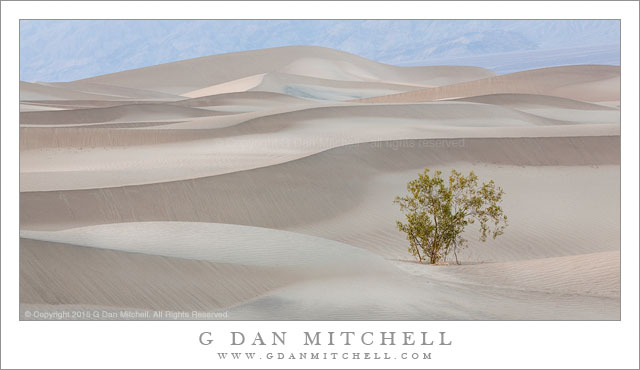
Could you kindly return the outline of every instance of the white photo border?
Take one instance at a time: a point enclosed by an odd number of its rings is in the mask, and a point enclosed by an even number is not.
[[[1,311],[2,368],[328,368],[638,368],[638,126],[638,69],[638,3],[605,1],[531,2],[299,2],[295,1],[273,2],[78,2],[2,2],[1,155],[2,164]],[[19,19],[125,19],[487,19],[621,19],[622,116],[621,121],[621,234],[622,310],[620,321],[355,321],[250,321],[204,322],[49,322],[19,321],[18,309],[19,201],[18,101],[19,97]],[[251,347],[231,348],[227,339],[230,331],[255,332],[288,331],[293,339],[303,331],[346,331],[358,332],[371,331],[445,331],[453,342],[452,346],[431,348],[432,358],[429,362],[404,360],[263,360],[219,360],[217,351],[255,351]],[[304,340],[296,340],[285,348],[269,348],[264,351],[302,352],[310,349],[303,346]],[[215,346],[200,346],[197,336],[204,331],[211,331],[218,342]],[[355,343],[347,352],[374,351]],[[409,348],[409,352],[422,352],[423,348]],[[320,350],[331,352],[338,349],[324,348]]]

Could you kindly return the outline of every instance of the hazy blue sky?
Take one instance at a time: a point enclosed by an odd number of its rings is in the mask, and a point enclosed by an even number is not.
[[[493,69],[502,73],[520,69],[567,64],[619,64],[619,41],[620,33],[618,21],[504,21],[334,21],[139,21],[42,21],[35,20],[20,22],[20,79],[27,81],[68,81],[103,74],[201,56],[236,51],[291,45],[317,45],[343,50],[385,63],[404,65],[455,64],[472,64]]]

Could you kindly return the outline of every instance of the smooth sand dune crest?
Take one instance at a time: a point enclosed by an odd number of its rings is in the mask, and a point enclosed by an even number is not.
[[[314,57],[300,57],[279,69],[280,72],[291,74],[318,78],[323,79],[350,81],[358,81],[377,80],[377,76],[372,72],[354,63],[344,60],[338,60]]]
[[[531,94],[515,93],[507,94],[496,94],[467,97],[468,98],[452,99],[455,101],[462,101],[496,105],[504,106],[519,109],[555,108],[592,111],[602,110],[607,111],[618,111],[618,109],[597,104],[553,96]]]
[[[478,96],[460,99],[455,99],[455,101],[463,101],[502,106],[507,107],[538,116],[562,121],[563,120],[584,124],[613,123],[620,124],[620,110],[615,108],[563,98],[550,96],[526,94],[495,94],[493,95]]]
[[[32,104],[22,103],[21,101],[19,108],[20,113],[25,112],[31,112],[48,111],[63,110],[67,108],[63,108],[45,105],[36,104]]]
[[[64,88],[45,85],[43,84],[20,81],[20,101],[54,100],[120,100],[121,98],[115,96],[87,93]]]
[[[545,118],[511,109],[493,105],[461,102],[427,102],[429,103],[409,104],[345,105],[335,106],[314,107],[267,115],[243,122],[237,125],[219,130],[219,132],[230,131],[231,136],[241,133],[268,132],[279,131],[288,128],[297,128],[306,125],[315,127],[318,131],[330,129],[330,125],[355,126],[358,122],[370,129],[375,128],[376,124],[391,128],[397,128],[401,120],[415,120],[415,126],[501,127],[518,126],[568,124],[580,122],[563,121]]]
[[[42,126],[64,126],[68,125],[113,122],[122,122],[169,121],[222,114],[214,111],[160,104],[135,104],[103,108],[81,109],[67,110],[52,112],[31,112],[21,113],[20,118],[20,122],[21,126],[41,125]]]
[[[575,100],[591,102],[620,100],[620,67],[599,65],[577,65],[575,66],[553,67],[532,70],[491,77],[484,79],[397,94],[363,99],[357,101],[366,103],[417,102],[470,97],[482,95],[517,93],[557,96]]]
[[[428,86],[422,85],[387,82],[381,82],[377,80],[370,80],[332,79],[278,72],[271,72],[239,79],[181,94],[186,97],[193,98],[206,96],[250,91],[279,93],[301,98],[335,101],[339,101],[415,90]]]
[[[324,101],[343,101],[375,96],[392,94],[402,92],[416,90],[425,86],[410,84],[386,82],[381,82],[376,80],[370,81],[357,81],[328,79],[275,72],[264,75],[262,82],[251,89],[254,91],[261,91],[281,93],[301,98],[312,99]]]
[[[620,299],[620,279],[618,275],[620,268],[620,251],[608,251],[559,257],[534,259],[488,264],[454,265],[430,271],[429,277],[433,279],[440,279],[450,282],[462,282],[466,284],[473,284],[483,287],[498,287],[570,295],[579,295]],[[418,275],[425,274],[425,269],[418,265],[404,262],[395,264],[410,273]]]
[[[616,109],[620,109],[620,101],[618,100],[614,100],[616,101],[602,101],[594,102],[594,104],[595,104]]]
[[[264,73],[245,77],[236,80],[224,82],[219,84],[183,93],[180,95],[189,98],[197,98],[211,95],[244,92],[258,86],[262,81],[265,75]]]
[[[481,286],[468,284],[435,283],[427,277],[419,279],[414,276],[398,281],[387,278],[339,279],[320,281],[311,281],[278,289],[269,295],[229,309],[229,315],[244,320],[277,319],[300,320],[385,320],[392,316],[394,320],[547,320],[551,317],[555,320],[620,320],[620,300],[614,298],[558,294]],[[340,302],[339,306],[330,302]]]
[[[209,109],[239,113],[261,111],[272,111],[283,108],[290,109],[294,109],[299,106],[315,104],[313,101],[284,94],[270,92],[256,91],[243,91],[245,92],[228,93],[204,96],[197,98],[187,99],[170,104],[181,106]]]
[[[307,60],[311,59],[316,62],[304,67],[296,67],[295,71],[299,74],[317,78],[319,68],[316,64],[321,61],[324,65],[334,65],[334,73],[329,73],[330,76],[345,76],[339,69],[347,64],[357,69],[362,78],[369,79],[372,75],[377,79],[396,82],[418,83],[427,82],[447,76],[445,83],[449,83],[485,78],[495,74],[485,69],[473,67],[398,67],[379,63],[348,53],[327,48],[307,46],[291,46],[214,55],[104,75],[79,81],[163,92],[171,94],[182,94],[220,84],[256,75],[290,69],[292,64],[301,59]],[[321,74],[326,77],[328,72]]]
[[[336,242],[288,232],[234,225],[171,222],[167,223],[142,223],[102,225],[50,233],[23,231],[22,235],[37,239],[22,239],[24,247],[21,251],[22,275],[21,303],[29,305],[81,305],[120,307],[157,310],[221,310],[248,300],[268,296],[271,291],[286,285],[295,285],[307,280],[315,281],[358,278],[402,281],[405,275],[390,263],[366,251]],[[35,283],[38,279],[37,273],[47,277],[44,287]],[[82,260],[80,265],[69,262]],[[144,298],[136,301],[140,293]]]
[[[429,266],[407,263],[415,270],[410,278],[382,279],[361,278],[308,281],[278,289],[269,295],[228,310],[230,315],[247,319],[269,318],[276,319],[285,315],[288,319],[303,320],[314,319],[357,320],[364,316],[370,319],[383,319],[392,315],[395,319],[416,320],[538,320],[551,317],[557,320],[576,320],[593,319],[618,320],[620,316],[619,290],[615,258],[616,252],[604,254],[604,265],[590,271],[580,268],[576,275],[584,279],[581,283],[573,277],[569,268],[573,263],[590,262],[599,256],[590,255],[561,258],[550,266],[545,266],[543,261],[532,260],[530,265],[523,264],[519,267],[543,267],[542,272],[551,271],[556,274],[547,276],[529,276],[513,285],[504,284],[496,285],[484,280],[474,280],[478,274],[470,273],[466,276],[459,266]],[[477,272],[482,269],[483,275],[502,279],[506,264],[485,264],[473,266]],[[341,302],[340,308],[327,302]],[[593,282],[595,290],[586,287]],[[514,264],[512,270],[516,270],[518,265]]]
[[[164,103],[164,101],[142,100],[27,100],[21,101],[21,105],[27,105],[35,107],[42,107],[38,110],[62,110],[60,109],[69,110],[78,109],[101,108],[120,106],[124,105],[143,104],[159,104]]]
[[[326,103],[314,102],[299,103],[259,112],[251,112],[226,116],[191,120],[166,127],[168,129],[226,129],[215,131],[214,136],[228,136],[284,131],[288,128],[305,127],[310,128],[314,126],[319,130],[334,127],[356,128],[352,125],[363,124],[363,118],[371,125],[368,129],[376,128],[388,121],[383,127],[398,128],[402,121],[414,120],[414,126],[473,127],[548,125],[582,123],[580,119],[575,120],[570,119],[561,121],[538,116],[509,108],[466,102],[435,102],[400,104],[385,104],[373,105],[336,102]],[[329,124],[320,123],[320,120],[330,120]]]
[[[288,74],[330,80],[353,81],[380,81],[401,83],[408,83],[413,86],[419,87],[449,85],[457,82],[474,80],[482,76],[488,77],[494,73],[476,67],[460,66],[407,67],[393,67],[385,73],[373,71],[349,61],[341,61],[324,58],[299,58],[277,71]],[[407,79],[412,75],[413,79]]]
[[[168,104],[195,108],[202,107],[229,106],[238,105],[261,104],[272,108],[278,105],[294,105],[299,103],[310,104],[309,100],[298,98],[283,94],[269,92],[251,91],[246,91],[242,92],[209,95],[196,98],[186,99]]]
[[[220,310],[262,296],[275,289],[297,280],[298,276],[294,273],[271,268],[216,263],[190,259],[184,259],[84,247],[26,239],[21,239],[20,254],[20,305],[44,305],[47,311],[60,306],[69,309],[86,305],[130,309],[189,311],[193,310],[210,311]]]
[[[134,88],[109,85],[105,85],[84,81],[73,81],[69,82],[63,82],[47,83],[48,86],[59,87],[80,92],[104,95],[107,96],[114,96],[118,98],[127,99],[150,100],[173,101],[182,99],[181,96],[154,91]]]
[[[316,270],[329,276],[354,273],[359,270],[366,271],[366,265],[379,271],[395,269],[381,258],[364,250],[340,243],[316,237],[284,231],[240,225],[212,223],[188,222],[134,222],[98,225],[55,231],[43,231],[21,230],[21,237],[36,240],[104,249],[108,249],[169,257],[251,266],[276,267],[295,270]]]

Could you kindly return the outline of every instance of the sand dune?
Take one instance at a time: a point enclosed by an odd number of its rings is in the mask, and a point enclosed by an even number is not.
[[[611,111],[617,111],[617,109],[596,104],[554,96],[527,94],[515,94],[497,94],[478,96],[474,96],[465,98],[455,99],[455,101],[462,101],[496,105],[504,106],[519,109],[552,108],[580,110],[592,111],[596,110]]]
[[[502,106],[512,108],[522,112],[533,114],[542,117],[559,120],[566,120],[574,122],[594,124],[595,123],[620,123],[620,113],[619,109],[596,104],[552,96],[525,94],[494,94],[492,95],[476,96],[467,98],[455,99],[455,101],[463,101]]]
[[[139,253],[194,260],[199,260],[247,266],[278,267],[293,271],[297,270],[331,276],[366,272],[365,265],[379,272],[390,268],[388,263],[378,256],[355,247],[311,236],[283,231],[238,225],[190,222],[143,222],[107,224],[56,231],[21,231],[21,237],[36,240]]]
[[[485,79],[459,83],[440,87],[417,90],[399,94],[363,99],[358,100],[362,102],[372,103],[413,102],[430,101],[442,99],[461,98],[481,95],[519,93],[556,96],[576,100],[591,102],[614,100],[620,100],[620,67],[594,65],[574,66],[544,68],[491,77]]]
[[[387,125],[395,128],[395,122],[405,119],[416,120],[436,126],[497,127],[562,124],[571,123],[571,121],[560,122],[493,105],[457,102],[430,102],[432,103],[411,104],[343,105],[339,106],[303,109],[266,116],[247,121],[230,129],[240,129],[245,132],[281,130],[288,127],[299,126],[304,122],[323,120],[329,120],[333,122],[342,119],[351,121],[361,119],[366,119],[368,125],[375,125],[376,121],[384,121]],[[315,126],[325,130],[329,123],[321,124],[316,123]]]
[[[378,279],[401,277],[400,271],[381,258],[358,248],[304,235],[272,230],[233,225],[190,223],[122,223],[54,232],[36,232],[22,231],[23,235],[38,239],[23,239],[21,257],[23,280],[21,303],[26,304],[88,304],[118,308],[137,308],[157,310],[199,310],[204,311],[228,309],[252,298],[263,296],[285,285],[296,285],[304,281],[374,276]],[[45,287],[35,284],[37,273],[46,275],[49,283]],[[80,260],[81,264],[68,263]],[[79,244],[58,243],[63,241]],[[167,276],[168,268],[173,272]],[[135,300],[139,294],[143,299]]]
[[[189,118],[209,116],[217,114],[221,114],[214,111],[193,108],[155,104],[137,104],[133,105],[122,105],[113,107],[99,108],[66,110],[51,112],[26,112],[20,114],[20,122],[21,126],[35,126],[39,125],[48,126],[66,126],[82,124],[86,124],[110,122],[131,122],[162,121],[167,120],[172,121]]]
[[[609,251],[595,253],[574,255],[561,257],[546,258],[488,264],[475,264],[447,267],[430,274],[430,278],[440,278],[446,281],[454,281],[486,287],[498,287],[570,295],[579,295],[620,299],[620,281],[617,277],[620,267],[620,251]],[[425,270],[411,263],[397,264],[409,272],[417,274],[423,274]]]
[[[379,63],[348,53],[320,47],[292,46],[215,55],[105,75],[82,80],[88,82],[162,92],[173,94],[182,94],[220,84],[264,73],[294,71],[300,75],[312,77],[343,77],[342,69],[345,65],[352,69],[350,75],[361,81],[370,80],[372,76],[387,81],[430,84],[435,78],[444,84],[490,77],[493,73],[485,69],[473,67],[398,67]],[[311,65],[299,67],[299,60],[311,61]],[[331,72],[317,72],[322,69],[328,65],[332,66]]]
[[[418,89],[423,86],[411,84],[371,81],[343,80],[328,79],[274,72],[265,75],[260,84],[256,85],[252,90],[282,93],[302,98],[333,101],[342,101],[374,96],[410,91]]]
[[[86,93],[90,93],[129,99],[152,100],[173,101],[181,99],[181,96],[154,91],[135,88],[109,85],[105,85],[84,81],[73,81],[71,82],[64,82],[48,83],[49,86],[58,87]]]
[[[264,73],[255,75],[249,76],[230,81],[225,82],[211,86],[180,94],[185,97],[194,98],[219,94],[224,94],[240,92],[244,92],[259,85],[262,81],[265,75]]]
[[[37,101],[26,101],[27,103],[66,109],[78,109],[101,108],[113,107],[125,105],[146,104],[161,104],[165,103],[169,104],[170,103],[158,100],[41,100]]]
[[[82,92],[58,87],[44,85],[42,84],[20,81],[20,101],[54,100],[65,100],[69,99],[78,100],[118,100],[119,98],[114,96],[95,94]]]
[[[20,256],[20,302],[24,305],[85,305],[121,308],[181,311],[199,310],[204,311],[215,311],[247,301],[296,280],[296,274],[272,268],[217,263],[190,259],[174,258],[76,246],[25,239],[21,239]]]
[[[21,113],[24,112],[50,111],[60,110],[64,110],[65,108],[56,107],[52,106],[35,104],[25,103],[20,103],[19,110]]]
[[[162,101],[146,100],[39,100],[33,101],[28,100],[23,101],[25,105],[38,106],[42,108],[41,110],[77,109],[99,108],[112,107],[124,105],[143,104],[155,104],[166,103]]]
[[[219,111],[244,112],[249,112],[263,110],[273,110],[280,107],[295,107],[301,105],[310,105],[309,100],[278,93],[257,91],[246,91],[242,92],[217,94],[190,99],[186,99],[171,104],[180,106],[213,109]]]

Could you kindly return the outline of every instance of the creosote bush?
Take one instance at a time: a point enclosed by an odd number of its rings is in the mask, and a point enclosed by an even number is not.
[[[448,180],[441,177],[442,171],[434,171],[431,177],[429,169],[425,169],[418,177],[407,184],[408,195],[396,198],[394,203],[398,204],[405,217],[405,222],[396,221],[397,227],[400,231],[405,233],[410,246],[408,251],[421,262],[426,261],[431,264],[445,263],[450,255],[454,256],[457,264],[459,263],[457,253],[468,246],[468,241],[462,236],[467,224],[479,223],[480,241],[485,242],[489,236],[494,239],[503,233],[507,225],[507,217],[500,206],[504,192],[493,180],[480,184],[473,170],[466,176],[455,170],[451,170]]]

